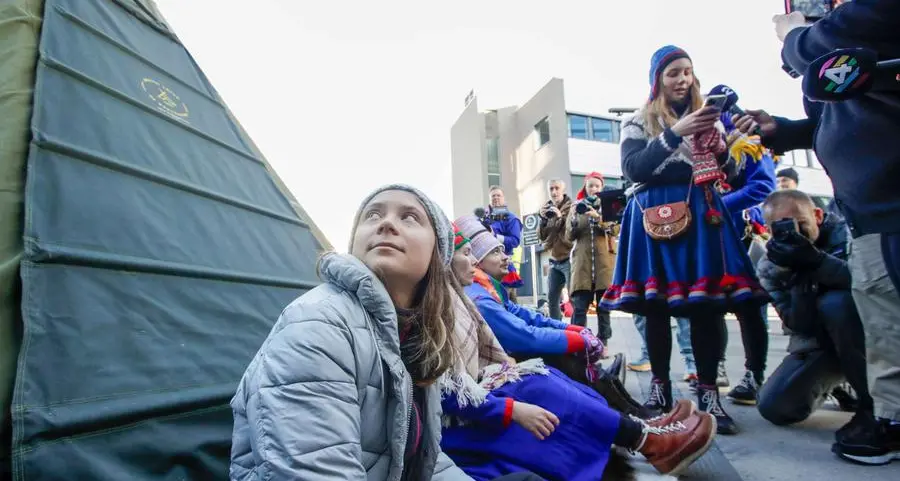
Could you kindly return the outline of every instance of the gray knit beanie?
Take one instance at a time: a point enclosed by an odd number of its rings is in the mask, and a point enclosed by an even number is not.
[[[350,239],[350,249],[352,253],[353,241],[362,211],[369,202],[377,195],[383,192],[395,190],[411,193],[417,198],[424,208],[434,229],[437,246],[442,262],[446,266],[450,264],[452,258],[454,233],[450,222],[441,208],[422,192],[414,187],[403,184],[389,184],[376,189],[363,200],[355,216]]]

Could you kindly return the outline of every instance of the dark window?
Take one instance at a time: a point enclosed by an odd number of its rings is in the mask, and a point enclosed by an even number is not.
[[[486,143],[487,151],[487,170],[489,174],[495,174],[499,175],[500,171],[499,158],[499,143],[497,138],[488,138]]]
[[[591,118],[592,139],[598,141],[613,143],[619,143],[619,136],[618,123],[609,119]]]
[[[570,191],[574,199],[575,194],[580,190],[583,185],[585,175],[571,174],[571,184]]]
[[[550,130],[549,117],[545,117],[535,125],[534,129],[535,139],[535,150],[539,149],[546,144],[550,142]]]
[[[569,114],[568,118],[569,138],[588,139],[588,118],[584,116]]]
[[[604,177],[604,189],[619,189],[623,188],[624,180],[620,177]]]
[[[488,174],[487,179],[488,177],[488,185],[491,186],[496,185],[500,185],[500,175],[499,173],[497,174]]]

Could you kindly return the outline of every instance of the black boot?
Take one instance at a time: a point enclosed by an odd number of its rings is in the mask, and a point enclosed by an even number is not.
[[[631,415],[641,419],[649,419],[655,416],[653,412],[647,409],[632,397],[621,383],[618,378],[612,375],[607,370],[599,370],[599,378],[593,383],[591,387],[606,400],[610,408],[625,415]]]
[[[832,451],[844,460],[863,465],[884,465],[900,459],[900,425],[896,425],[885,419],[879,419],[869,416],[862,416],[855,429],[851,428],[844,432],[839,441],[832,446]]]
[[[697,390],[698,396],[698,410],[707,412],[715,417],[717,422],[717,433],[726,435],[737,434],[739,430],[735,422],[724,410],[721,404],[719,393],[717,386],[699,385]]]
[[[642,406],[652,413],[654,417],[667,413],[673,408],[672,388],[671,381],[661,381],[655,378],[651,384],[647,402]]]
[[[876,430],[876,421],[872,412],[863,410],[854,414],[850,421],[837,430],[835,434],[835,440],[837,444],[841,444],[846,438],[855,439],[863,438],[867,434]]]
[[[622,353],[618,353],[614,356],[610,365],[606,370],[610,375],[618,379],[621,384],[624,385],[626,381],[626,377],[627,369],[625,369],[626,361],[625,355]]]

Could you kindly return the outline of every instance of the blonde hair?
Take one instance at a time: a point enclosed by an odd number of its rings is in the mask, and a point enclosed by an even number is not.
[[[643,115],[644,127],[650,137],[655,137],[661,134],[664,129],[672,127],[679,120],[679,116],[677,115],[666,97],[661,86],[658,94],[655,98],[648,100],[643,110]],[[688,108],[684,113],[685,115],[700,109],[703,105],[703,95],[700,89],[700,83],[697,77],[693,75],[693,81],[688,94]],[[662,77],[665,71],[661,71],[658,76]],[[658,82],[662,85],[661,77]]]

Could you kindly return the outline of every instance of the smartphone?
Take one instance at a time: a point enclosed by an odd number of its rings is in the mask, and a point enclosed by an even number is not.
[[[814,22],[826,16],[838,6],[846,1],[844,0],[785,0],[785,13],[789,14],[796,11],[801,13],[805,16],[807,20]]]
[[[704,107],[712,107],[719,111],[723,110],[726,102],[727,96],[725,95],[708,95],[705,101]]]
[[[788,237],[792,232],[799,232],[798,224],[794,218],[785,218],[780,220],[773,222],[771,226],[771,231],[774,238],[783,239]]]

